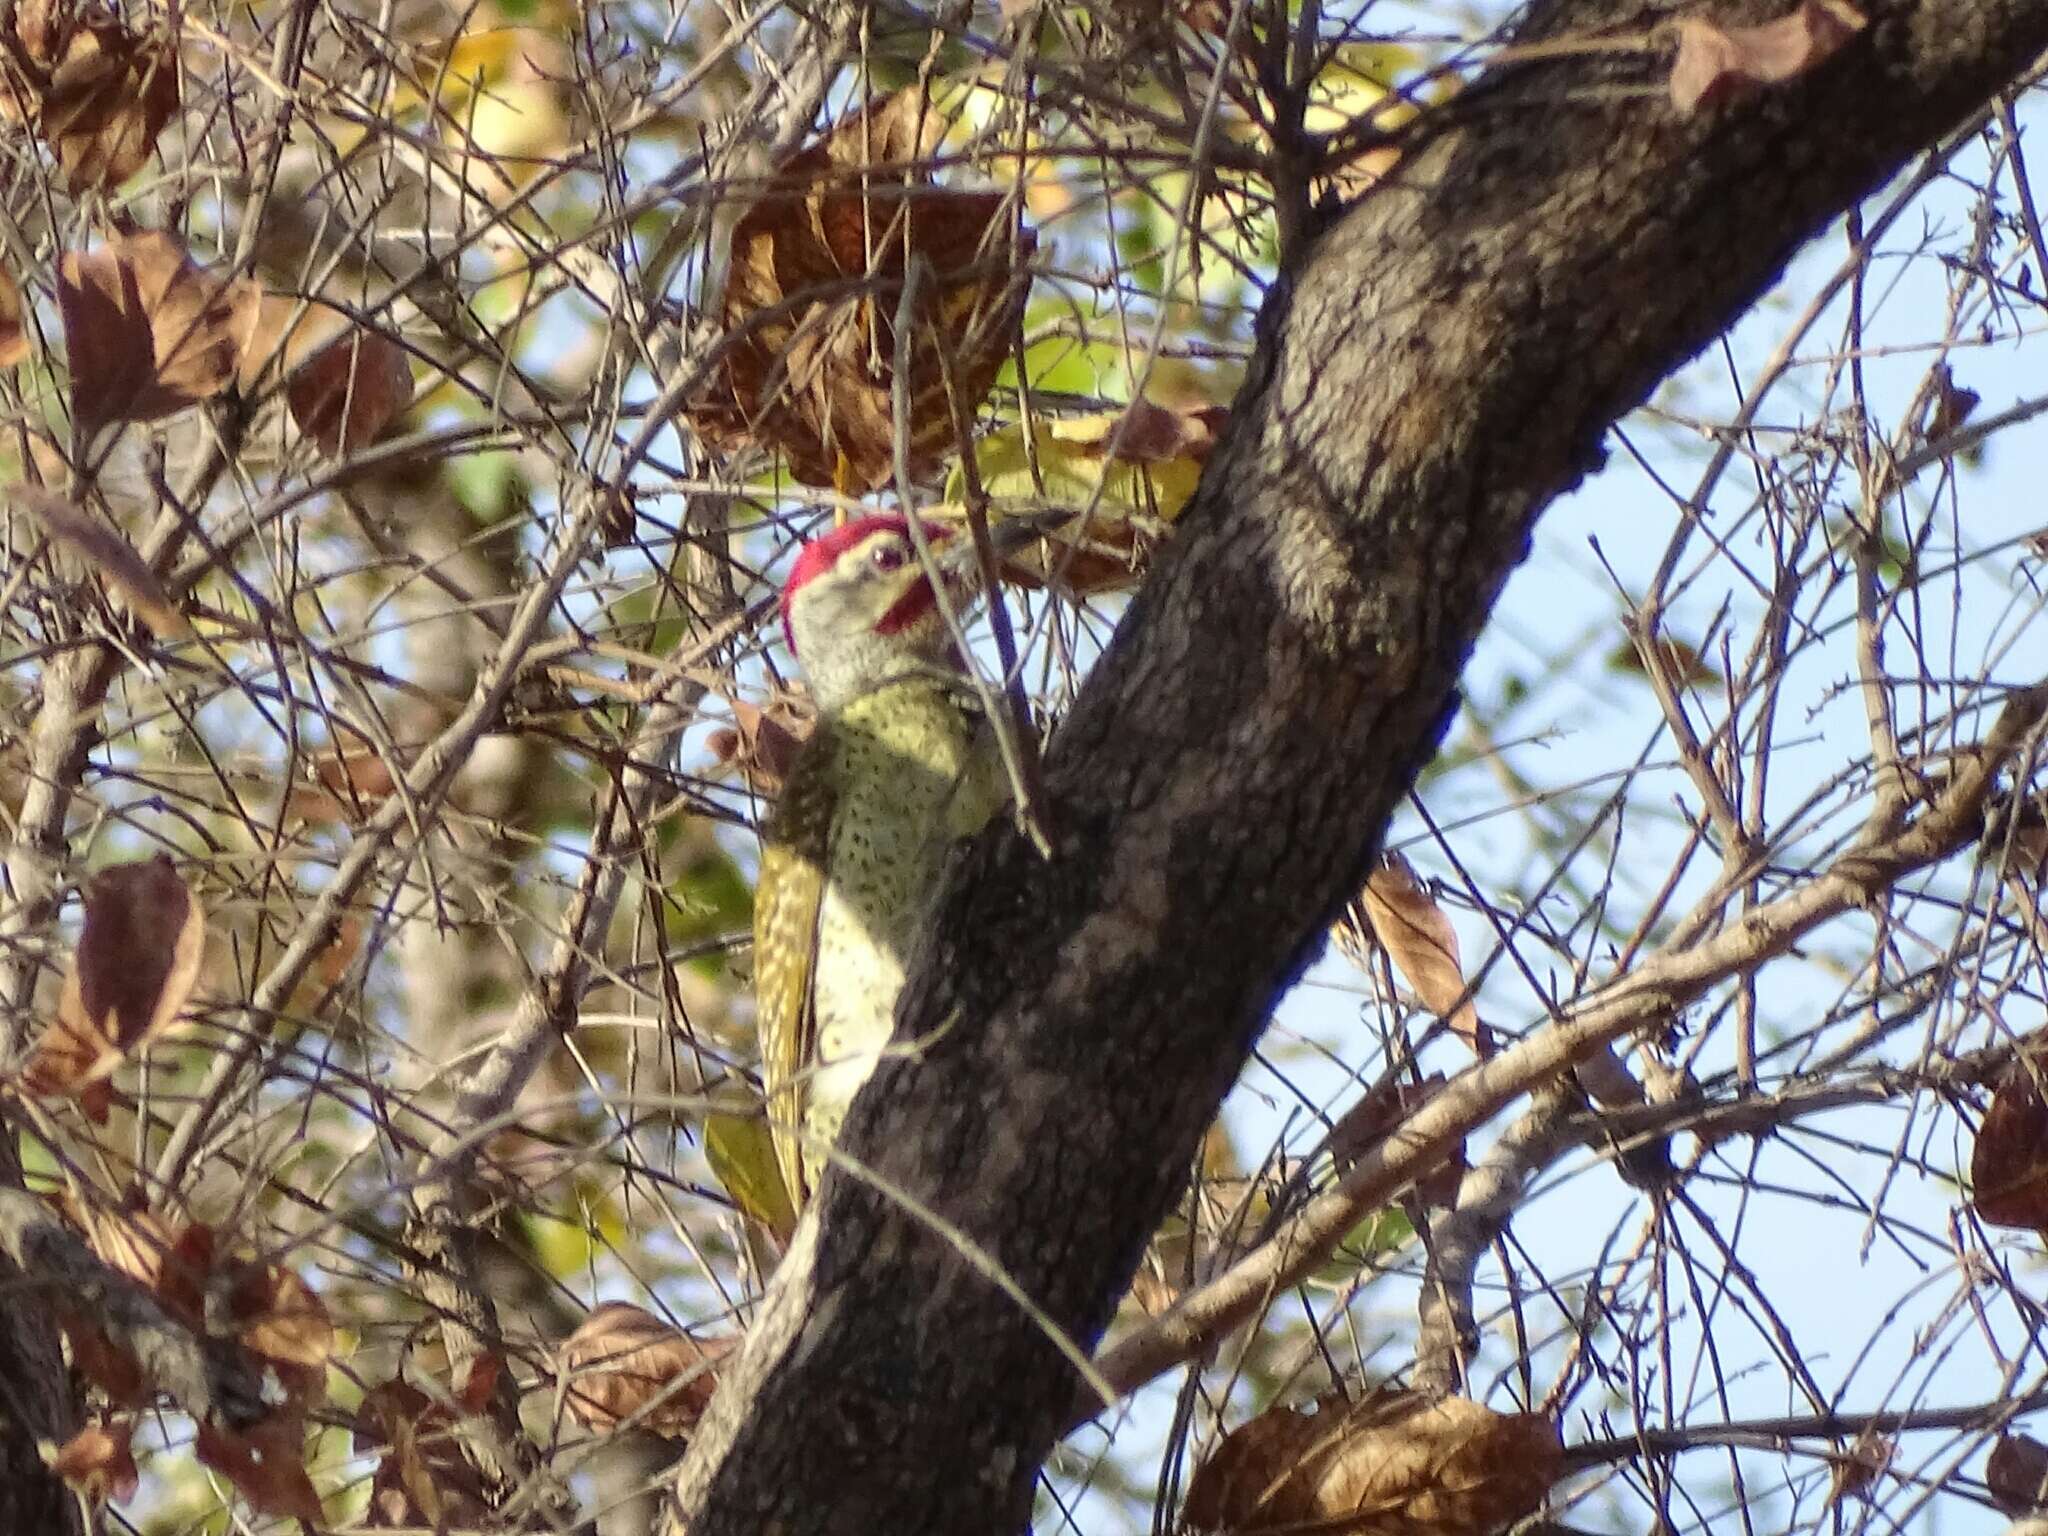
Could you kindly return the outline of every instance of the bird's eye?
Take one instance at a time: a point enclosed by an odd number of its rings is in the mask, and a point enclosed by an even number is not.
[[[869,558],[874,569],[881,572],[891,572],[903,567],[907,558],[907,552],[900,543],[891,540],[877,544],[871,552]]]

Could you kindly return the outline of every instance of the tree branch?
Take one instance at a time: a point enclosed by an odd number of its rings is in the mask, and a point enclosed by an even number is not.
[[[1070,1342],[1097,1339],[1205,1128],[1270,1012],[1361,880],[1389,815],[1441,738],[1469,650],[1544,506],[1597,465],[1606,428],[1765,291],[1801,243],[2012,79],[2048,44],[2048,10],[2028,0],[1870,0],[1868,28],[1803,79],[1681,119],[1653,52],[1551,49],[1483,75],[1449,113],[1424,114],[1390,177],[1316,241],[1270,294],[1248,382],[1192,506],[1045,755],[1050,860],[996,829],[959,861],[915,959],[899,1012],[898,1044],[854,1105],[842,1138],[872,1184],[834,1166],[684,1466],[677,1491],[692,1534],[1016,1530],[1028,1519],[1037,1466],[1070,1420],[1075,1376],[1044,1328],[884,1190],[901,1189],[992,1258]],[[1349,1179],[1397,1190],[1472,1111],[1489,1112],[1674,992],[1620,978],[1583,1018],[1478,1068]],[[1970,835],[1935,813],[1806,889],[1819,906],[1856,900]],[[1516,42],[1630,31],[1641,12],[1616,0],[1537,0]],[[1962,768],[1979,793],[2010,740]],[[1728,22],[1771,14],[1766,3],[1722,7]]]
[[[80,1311],[118,1347],[137,1361],[143,1379],[197,1419],[238,1429],[266,1413],[261,1382],[237,1353],[195,1332],[165,1312],[145,1287],[109,1267],[39,1199],[18,1189],[0,1188],[0,1247],[30,1284]]]
[[[1902,877],[1950,856],[1976,839],[1986,796],[2000,773],[2048,719],[2048,683],[2013,694],[1979,752],[1959,770],[1933,807],[1895,836],[1847,850],[1825,874],[1775,902],[1753,909],[1713,939],[1647,960],[1564,1012],[1555,1023],[1456,1078],[1258,1250],[1105,1353],[1097,1366],[1120,1392],[1129,1393],[1248,1319],[1266,1300],[1312,1271],[1364,1216],[1386,1205],[1437,1164],[1442,1154],[1521,1095],[1556,1080],[1570,1065],[1604,1045],[1673,1016],[1711,988],[1785,953],[1816,926],[1873,901]]]

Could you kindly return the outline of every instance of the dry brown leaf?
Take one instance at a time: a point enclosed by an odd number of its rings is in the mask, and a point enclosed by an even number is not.
[[[434,1408],[434,1401],[423,1391],[399,1378],[393,1378],[366,1391],[358,1404],[352,1426],[354,1448],[360,1454],[391,1446],[402,1431]]]
[[[701,1417],[717,1385],[716,1365],[733,1346],[732,1339],[696,1340],[639,1307],[613,1301],[597,1307],[557,1350],[557,1370],[562,1379],[569,1413],[588,1428],[605,1433],[627,1423],[667,1438],[685,1438]]]
[[[1455,928],[1401,855],[1389,852],[1368,880],[1361,899],[1373,933],[1405,980],[1427,1007],[1445,1018],[1455,1033],[1480,1056],[1492,1054],[1492,1040],[1468,994]]]
[[[359,1453],[383,1450],[372,1483],[368,1523],[374,1527],[421,1525],[443,1528],[483,1525],[490,1509],[480,1473],[464,1456],[457,1421],[462,1413],[478,1413],[495,1385],[497,1363],[494,1356],[481,1356],[455,1399],[439,1401],[400,1379],[389,1380],[365,1393],[354,1418],[354,1444]]]
[[[505,1361],[498,1354],[488,1352],[478,1356],[470,1362],[461,1385],[455,1395],[455,1401],[461,1411],[473,1415],[483,1413],[492,1400],[506,1371]]]
[[[198,1461],[227,1477],[251,1508],[260,1513],[296,1518],[317,1529],[324,1525],[324,1513],[304,1463],[305,1440],[303,1423],[293,1414],[279,1414],[239,1433],[207,1423],[199,1424],[195,1445]]]
[[[2048,1506],[2048,1446],[2025,1434],[2005,1433],[1995,1443],[1986,1463],[1985,1481],[1993,1502],[2004,1513],[2016,1517],[2033,1513]]]
[[[240,1345],[274,1366],[289,1395],[297,1402],[311,1402],[322,1393],[326,1366],[335,1345],[334,1329],[323,1302],[299,1275],[286,1267],[239,1260],[232,1266],[227,1305]]]
[[[731,701],[735,726],[715,729],[707,739],[707,747],[717,768],[737,768],[756,792],[771,797],[778,794],[798,754],[813,729],[813,718],[786,695],[778,695],[765,709],[737,699]]]
[[[196,1329],[208,1327],[207,1302],[217,1276],[237,1343],[273,1367],[291,1400],[303,1404],[322,1396],[326,1366],[334,1347],[334,1331],[324,1304],[300,1276],[285,1267],[219,1255],[215,1232],[203,1222],[176,1223],[132,1200],[120,1210],[80,1210],[74,1201],[60,1202],[68,1215],[85,1231],[95,1252],[111,1267],[146,1286],[168,1313]]]
[[[1188,1525],[1205,1530],[1317,1532],[1317,1536],[1479,1536],[1536,1510],[1563,1469],[1563,1449],[1553,1423],[1541,1414],[1502,1415],[1464,1398],[1381,1393],[1355,1405],[1326,1400],[1315,1415],[1287,1408],[1271,1409],[1227,1435],[1190,1482],[1183,1513]]]
[[[109,1266],[149,1289],[168,1313],[194,1327],[204,1326],[207,1283],[214,1264],[214,1236],[204,1223],[177,1224],[145,1206],[138,1197],[133,1197],[119,1209],[82,1209],[67,1201],[66,1210],[87,1236],[92,1248]]]
[[[1939,364],[1933,371],[1935,391],[1923,437],[1930,442],[1939,443],[1965,425],[1983,400],[1980,393],[1956,382],[1952,368],[1946,364]]]
[[[86,892],[85,917],[66,991],[75,991],[79,1013],[117,1049],[127,1050],[158,1036],[174,1021],[197,982],[205,935],[205,916],[166,853],[150,859],[112,866],[92,878]]]
[[[137,37],[112,20],[96,20],[73,31],[62,61],[52,71],[41,101],[39,133],[61,164],[73,191],[117,187],[147,164],[160,133],[180,107],[176,45],[165,39]]]
[[[2048,1068],[2048,1054],[2029,1046],[2008,1065],[1977,1133],[1971,1161],[1971,1202],[1984,1222],[2037,1230],[2048,1229],[2048,1106],[2043,1099],[2039,1078]]]
[[[139,1486],[139,1475],[132,1452],[133,1421],[124,1419],[110,1421],[97,1420],[84,1426],[50,1457],[49,1468],[91,1502],[126,1502]]]
[[[12,14],[13,28],[26,58],[45,69],[55,62],[58,51],[67,40],[73,22],[70,6],[62,0],[21,0]],[[10,112],[12,120],[22,120]]]
[[[57,1020],[42,1034],[24,1072],[36,1092],[73,1095],[103,1080],[131,1054],[157,1037],[175,1023],[197,980],[206,936],[203,913],[166,855],[154,859],[111,867],[93,878],[87,889],[84,927],[61,991]]]
[[[1787,82],[1813,69],[1836,52],[1868,24],[1864,15],[1845,0],[1802,0],[1796,9],[1772,21],[1754,26],[1722,27],[1695,15],[1677,19],[1678,50],[1669,80],[1670,97],[1679,114],[1690,114],[1707,106],[1717,105],[1754,88]]]
[[[373,750],[351,749],[317,754],[308,764],[317,786],[295,786],[287,795],[287,809],[292,815],[317,824],[355,820],[395,792],[398,781],[389,762]]]
[[[33,514],[49,536],[81,558],[158,638],[172,641],[192,634],[191,625],[146,562],[117,530],[59,495],[26,485],[16,485],[8,493],[14,504]]]
[[[0,86],[0,118],[19,123],[32,122],[63,168],[73,191],[115,187],[141,169],[180,103],[176,49],[173,39],[162,35],[139,36],[128,30],[114,11],[100,4],[77,5],[68,0],[26,0],[13,11],[15,35],[32,69],[10,70]]]
[[[944,361],[949,355],[961,406],[970,413],[980,405],[1003,361],[1025,298],[1034,237],[1026,230],[1012,240],[1006,195],[936,186],[919,165],[944,129],[943,119],[913,87],[858,112],[781,167],[774,188],[742,216],[734,230],[724,317],[731,342],[723,356],[723,386],[689,409],[697,430],[715,446],[778,448],[797,480],[849,489],[880,487],[894,476],[895,317],[913,256],[930,267],[911,348],[906,452],[912,475],[924,474],[956,443]]]
[[[12,275],[0,269],[0,368],[11,368],[29,356],[30,347],[25,324],[25,312],[21,290]]]
[[[1077,454],[1094,450],[1096,455],[1121,461],[1152,464],[1184,459],[1204,464],[1219,437],[1229,413],[1226,406],[1206,405],[1180,410],[1140,397],[1120,412],[1059,419],[1054,425],[1055,436],[1073,445]]]
[[[96,875],[87,887],[84,925],[61,991],[57,1020],[43,1032],[23,1074],[33,1092],[75,1096],[106,1079],[123,1061],[167,1031],[178,1019],[198,979],[205,942],[205,916],[166,854],[153,859],[113,866]]]
[[[352,329],[354,324],[344,312],[322,301],[264,291],[237,312],[238,381],[244,394],[254,394],[270,382],[281,380]]]
[[[324,347],[294,372],[285,389],[294,422],[330,457],[339,457],[376,439],[413,398],[413,379],[404,351],[387,337],[358,329]]]
[[[1896,1442],[1890,1437],[1866,1429],[1832,1460],[1830,1500],[1837,1501],[1848,1498],[1871,1499],[1878,1481],[1889,1469],[1896,1456]]]
[[[58,261],[57,293],[66,339],[72,407],[86,424],[157,420],[218,393],[237,377],[240,339],[249,329],[248,311],[260,302],[260,290],[243,279],[228,283],[193,262],[182,242],[162,231],[118,235],[93,251],[65,253]]]
[[[1439,1094],[1448,1082],[1444,1074],[1435,1073],[1418,1082],[1388,1079],[1378,1083],[1333,1126],[1327,1144],[1338,1172],[1347,1172],[1363,1155],[1384,1143],[1400,1124]],[[1414,1197],[1424,1205],[1447,1208],[1454,1205],[1464,1175],[1469,1166],[1462,1136],[1441,1160],[1415,1183]]]
[[[69,1349],[72,1366],[82,1378],[98,1387],[116,1407],[140,1408],[148,1403],[153,1393],[136,1356],[117,1345],[88,1313],[59,1302],[53,1303],[52,1310]]]
[[[84,1231],[93,1250],[108,1266],[154,1291],[179,1235],[166,1218],[134,1201],[119,1209],[90,1209],[67,1197],[59,1201],[60,1208]]]
[[[1008,426],[979,438],[973,455],[984,490],[993,500],[1045,500],[1088,510],[1003,560],[1004,578],[1028,589],[1056,579],[1063,590],[1078,594],[1131,590],[1142,576],[1151,552],[1189,503],[1229,414],[1223,406],[1170,407],[1141,397],[1120,411],[1051,418]],[[965,474],[957,470],[946,485],[949,500],[965,496]]]

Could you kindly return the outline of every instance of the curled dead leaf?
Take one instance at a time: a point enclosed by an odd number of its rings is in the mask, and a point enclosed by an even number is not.
[[[199,1424],[194,1449],[200,1462],[226,1477],[254,1511],[299,1519],[315,1530],[324,1527],[325,1515],[306,1468],[304,1425],[295,1414],[278,1414],[239,1433],[208,1423]]]
[[[397,777],[388,761],[376,751],[352,749],[318,754],[309,763],[314,785],[295,786],[288,794],[287,805],[291,814],[317,824],[355,820],[396,792]]]
[[[1140,397],[1118,413],[1064,419],[1054,423],[1055,436],[1072,445],[1077,453],[1089,453],[1095,457],[1133,463],[1155,464],[1187,459],[1198,465],[1205,462],[1229,416],[1227,407],[1210,405],[1178,410]]]
[[[288,1394],[298,1402],[310,1402],[322,1392],[326,1365],[334,1350],[334,1329],[324,1304],[303,1278],[287,1267],[240,1259],[231,1263],[226,1306],[241,1346],[276,1367]]]
[[[1993,1502],[2003,1512],[2012,1516],[2024,1516],[2048,1507],[2048,1447],[2026,1434],[2006,1433],[2000,1435],[1987,1459],[1985,1481]]]
[[[1867,25],[1867,18],[1846,0],[1803,0],[1794,10],[1769,22],[1753,26],[1722,26],[1698,16],[1682,16],[1676,22],[1678,47],[1668,86],[1673,106],[1683,116],[1727,101],[1754,88],[1785,83],[1806,73],[1833,55]]]
[[[184,244],[160,230],[116,236],[104,246],[59,257],[56,290],[66,339],[72,408],[88,424],[159,419],[219,393],[237,376],[240,337],[248,329],[247,312],[261,297],[253,283],[225,281],[193,262]]]
[[[334,1331],[323,1301],[297,1273],[287,1267],[224,1254],[212,1228],[201,1222],[178,1222],[148,1208],[137,1196],[117,1208],[89,1208],[70,1198],[59,1202],[67,1217],[85,1233],[93,1249],[109,1266],[146,1287],[169,1314],[196,1329],[209,1329],[208,1298],[215,1291],[225,1299],[225,1318],[240,1346],[273,1367],[289,1399],[302,1404],[322,1395],[325,1367],[334,1349]]]
[[[214,1263],[213,1231],[202,1223],[177,1223],[148,1208],[138,1197],[132,1197],[119,1208],[84,1208],[67,1201],[67,1214],[84,1231],[95,1253],[111,1267],[149,1289],[168,1313],[191,1326],[204,1326],[207,1282]]]
[[[995,379],[1023,306],[1034,239],[1028,230],[1012,236],[1007,194],[936,186],[924,161],[945,128],[941,117],[914,87],[868,106],[781,166],[774,185],[735,226],[724,308],[727,333],[720,386],[689,408],[694,427],[715,446],[777,448],[798,480],[848,489],[880,487],[894,476],[897,312],[909,271],[918,262],[928,272],[909,353],[907,458],[913,476],[929,470],[955,441],[949,386],[966,412],[976,409]]]
[[[2041,1078],[2048,1069],[2048,1054],[2030,1044],[2007,1065],[1975,1139],[1972,1154],[1970,1200],[1982,1220],[1997,1225],[2048,1231],[2048,1102],[2044,1102]]]
[[[177,52],[168,40],[139,37],[112,21],[83,25],[73,34],[62,62],[52,72],[41,104],[39,134],[55,155],[74,191],[117,187],[147,164],[159,135],[180,107]]]
[[[1554,1425],[1541,1414],[1502,1415],[1464,1398],[1381,1392],[1356,1404],[1326,1400],[1314,1415],[1286,1407],[1271,1409],[1226,1436],[1190,1482],[1183,1515],[1197,1529],[1246,1532],[1315,1531],[1320,1536],[1479,1536],[1535,1511],[1563,1469],[1563,1449]]]
[[[11,368],[29,356],[30,347],[25,324],[25,311],[21,290],[12,275],[0,269],[0,368]]]
[[[13,11],[15,36],[28,67],[9,70],[0,90],[0,116],[15,122],[30,122],[56,157],[73,191],[116,187],[146,165],[159,135],[181,105],[175,39],[161,34],[143,36],[129,30],[114,11],[97,3],[79,5],[70,0],[28,0]]]
[[[93,1503],[126,1502],[139,1487],[139,1474],[132,1453],[133,1420],[121,1419],[90,1422],[48,1457],[49,1469]]]
[[[1880,1478],[1889,1470],[1897,1454],[1896,1442],[1890,1437],[1876,1433],[1867,1428],[1832,1460],[1830,1500],[1837,1501],[1848,1498],[1870,1500]]]
[[[87,887],[84,925],[61,991],[57,1020],[43,1032],[23,1073],[31,1089],[42,1094],[74,1095],[111,1074],[128,1057],[166,1032],[179,1018],[198,980],[205,943],[205,917],[166,854],[149,860],[113,866],[95,875]]]
[[[46,69],[55,61],[72,23],[69,8],[62,0],[19,0],[11,15],[12,26],[23,56],[32,63]],[[23,118],[11,100],[4,110],[10,120],[22,122]]]
[[[376,439],[413,398],[413,379],[404,351],[388,338],[359,328],[323,347],[294,372],[286,386],[287,402],[298,427],[330,457],[339,457]]]
[[[1482,1058],[1493,1053],[1493,1039],[1477,1013],[1464,977],[1457,935],[1447,916],[1401,855],[1389,852],[1369,878],[1361,896],[1347,914],[1348,927],[1368,930],[1385,950],[1397,970],[1426,1006],[1446,1019],[1455,1033]],[[1357,935],[1339,933],[1340,947],[1354,947]]]
[[[474,1361],[459,1392],[438,1398],[395,1377],[365,1393],[353,1420],[354,1445],[359,1454],[382,1451],[372,1482],[367,1522],[374,1527],[422,1525],[437,1529],[483,1525],[491,1509],[480,1473],[463,1452],[461,1418],[481,1412],[496,1385],[502,1367],[496,1356],[486,1354]]]
[[[1953,370],[1948,364],[1940,364],[1932,371],[1935,388],[1923,435],[1927,441],[1938,443],[1964,426],[1983,401],[1980,393],[1956,382]]]
[[[628,1424],[668,1438],[686,1438],[708,1405],[717,1384],[716,1366],[734,1345],[731,1339],[696,1340],[635,1305],[614,1301],[597,1307],[557,1350],[557,1371],[562,1379],[569,1413],[587,1427],[603,1433]]]
[[[326,302],[264,291],[238,309],[236,336],[239,385],[245,394],[254,394],[266,386],[280,381],[351,330],[353,324],[345,313]]]
[[[779,695],[765,709],[735,698],[732,702],[734,725],[713,731],[706,743],[717,767],[738,769],[757,793],[770,796],[778,794],[799,751],[813,729],[813,719],[787,695]]]
[[[193,627],[146,562],[116,529],[59,495],[20,484],[7,492],[13,504],[33,514],[52,539],[78,556],[158,639],[173,640],[190,636]]]
[[[114,1407],[143,1408],[151,1399],[152,1389],[135,1354],[115,1343],[87,1310],[57,1301],[52,1303],[52,1312],[65,1340],[72,1367],[82,1379],[99,1388]]]

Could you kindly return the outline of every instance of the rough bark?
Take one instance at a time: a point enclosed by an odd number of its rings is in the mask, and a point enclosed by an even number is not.
[[[1497,69],[1426,125],[1393,177],[1316,239],[1269,298],[1260,353],[1194,506],[1049,749],[1044,773],[1055,855],[1045,862],[1008,829],[983,838],[955,871],[899,1011],[898,1040],[921,1045],[879,1069],[842,1133],[850,1165],[833,1170],[684,1468],[678,1492],[693,1534],[1017,1530],[1029,1517],[1034,1474],[1072,1409],[1074,1351],[1091,1347],[1273,1001],[1312,955],[1454,709],[1459,669],[1543,506],[1598,464],[1605,429],[1763,293],[1801,243],[2016,76],[2048,43],[2048,9],[2034,0],[1871,0],[1869,27],[1833,60],[1794,83],[1682,120],[1662,94],[1669,53],[1550,49]],[[1519,34],[1523,43],[1582,35],[1642,39],[1662,16],[1605,0],[1540,0]],[[1723,19],[1756,20],[1782,5],[1729,6]]]
[[[78,1428],[78,1413],[69,1376],[63,1363],[53,1319],[45,1307],[24,1304],[26,1287],[48,1285],[48,1278],[22,1266],[19,1255],[11,1250],[0,1268],[0,1303],[8,1319],[0,1329],[0,1531],[47,1532],[52,1536],[74,1536],[85,1529],[79,1502],[42,1460],[41,1445],[60,1445]],[[20,1168],[12,1144],[0,1138],[0,1201],[19,1201]]]

